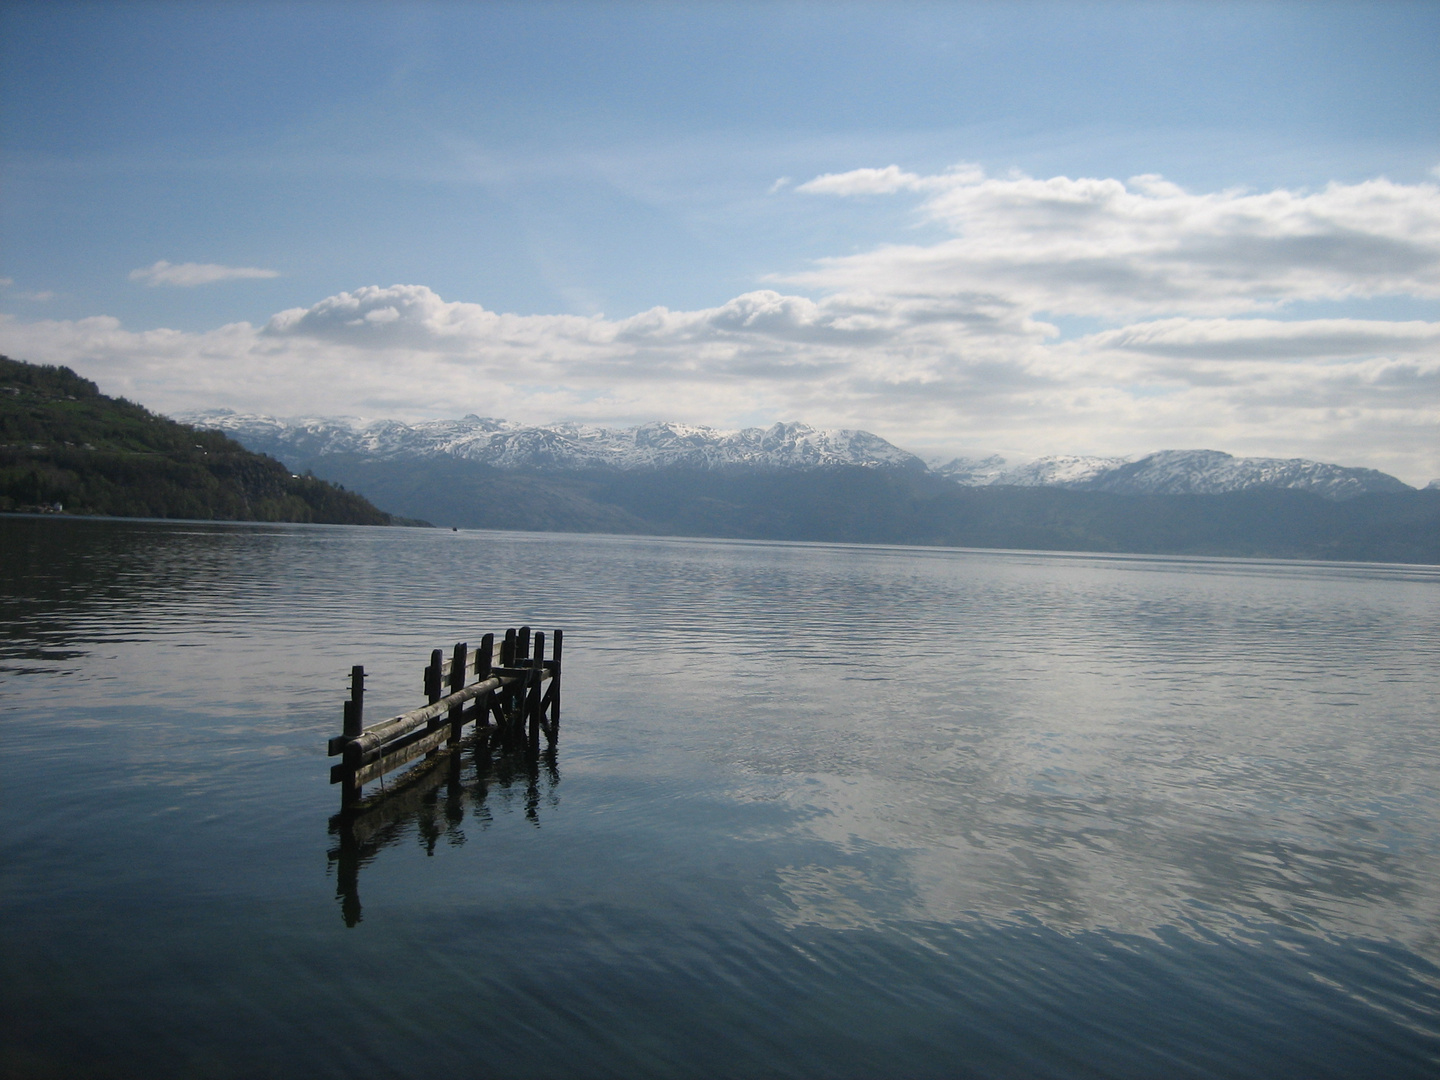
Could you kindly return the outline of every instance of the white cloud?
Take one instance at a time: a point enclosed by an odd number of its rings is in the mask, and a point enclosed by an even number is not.
[[[203,264],[193,263],[173,264],[161,259],[151,266],[130,271],[128,280],[142,282],[149,286],[168,285],[182,287],[191,287],[229,280],[246,279],[265,279],[279,277],[279,271],[250,267],[229,267],[217,264]]]
[[[240,322],[200,334],[127,330],[112,318],[29,322],[0,315],[0,352],[75,367],[111,391],[169,411],[217,406],[287,415],[344,413],[409,419],[477,413],[534,422],[558,419],[629,423],[662,418],[728,427],[783,418],[869,429],[919,453],[986,447],[1017,456],[1060,452],[1122,454],[1196,445],[1267,456],[1303,456],[1386,469],[1415,484],[1440,474],[1440,322],[1282,318],[1285,302],[1393,294],[1440,297],[1440,188],[1379,180],[1302,192],[1190,194],[1156,176],[1111,180],[991,178],[967,168],[924,178],[895,168],[836,174],[810,192],[918,191],[923,213],[952,231],[934,245],[889,246],[821,263],[800,278],[814,294],[763,288],[700,311],[654,308],[625,318],[506,314],[442,297],[423,285],[367,286],[274,314],[262,327]],[[1065,341],[1047,317],[1085,315],[1102,329]]]
[[[1440,299],[1440,188],[1433,184],[1402,185],[1381,179],[1352,185],[1332,184],[1314,193],[1285,191],[1191,194],[1153,175],[1130,180],[1010,177],[990,179],[974,169],[921,178],[892,168],[820,177],[796,190],[834,194],[911,189],[929,192],[922,211],[954,235],[933,245],[893,245],[856,255],[822,260],[815,269],[784,280],[814,288],[934,294],[981,289],[1003,293],[1034,310],[1108,318],[1165,314],[1229,314],[1268,310],[1290,301],[1404,295]]]
[[[862,168],[839,174],[825,174],[799,186],[796,190],[803,193],[845,195],[888,194],[904,190],[919,190],[923,183],[922,178],[915,174],[902,171],[898,166],[893,165],[882,168]]]
[[[7,277],[0,277],[0,287],[8,288],[14,284],[14,279]]]
[[[1088,336],[1084,342],[1097,349],[1116,349],[1175,358],[1252,360],[1271,359],[1337,359],[1391,355],[1440,354],[1440,324],[1420,321],[1397,322],[1351,319],[1288,321],[1255,318],[1198,320],[1178,318],[1128,326]]]
[[[984,178],[984,172],[974,165],[961,164],[942,174],[930,176],[923,176],[905,171],[895,165],[878,168],[861,168],[837,174],[825,174],[799,186],[796,190],[803,193],[845,196],[891,194],[902,191],[941,191],[960,185],[978,182]]]
[[[532,421],[566,418],[618,423],[663,417],[731,426],[766,418],[868,428],[920,452],[961,442],[1023,452],[1132,452],[1201,444],[1242,452],[1308,456],[1381,467],[1422,483],[1434,471],[1440,408],[1440,323],[1349,320],[1173,319],[1131,325],[1059,343],[1050,327],[995,296],[892,298],[851,294],[817,300],[770,291],[747,294],[715,308],[678,312],[660,307],[620,321],[565,315],[517,316],[444,299],[422,286],[366,287],[276,315],[262,328],[239,322],[204,334],[125,330],[114,318],[27,322],[0,317],[0,349],[13,356],[72,364],[113,391],[169,411],[218,405],[271,413],[351,413],[412,419],[474,412]]]

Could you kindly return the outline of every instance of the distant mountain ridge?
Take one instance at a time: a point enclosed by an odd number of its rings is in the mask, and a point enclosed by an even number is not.
[[[286,459],[299,455],[303,459],[344,454],[377,460],[448,457],[504,469],[578,469],[604,467],[626,470],[657,468],[722,469],[726,468],[807,469],[840,466],[926,470],[922,460],[871,433],[847,429],[819,430],[798,422],[732,431],[665,422],[621,429],[572,424],[533,426],[475,416],[410,424],[392,420],[365,422],[348,418],[302,418],[290,420],[212,410],[185,414],[182,420],[195,426],[221,430],[250,446]]]
[[[1397,478],[1377,470],[1322,463],[1303,459],[1245,458],[1214,450],[1165,450],[1134,459],[1110,457],[1051,456],[1006,470],[1003,459],[955,459],[932,470],[967,486],[1003,485],[1027,487],[1046,486],[1134,495],[1221,494],[1259,489],[1307,490],[1330,500],[1343,500],[1369,493],[1390,493],[1416,490]]]
[[[344,456],[353,460],[456,459],[504,470],[641,470],[674,468],[712,470],[805,470],[839,466],[929,472],[963,486],[1053,487],[1134,495],[1221,494],[1262,489],[1306,490],[1329,500],[1346,500],[1363,494],[1413,491],[1409,485],[1381,471],[1298,459],[1244,458],[1213,450],[1164,450],[1136,458],[1054,455],[1013,467],[998,455],[982,459],[959,458],[931,465],[873,433],[850,429],[820,430],[798,422],[732,431],[662,421],[623,429],[573,424],[531,425],[474,416],[409,424],[393,420],[362,421],[343,417],[276,418],[217,409],[179,415],[184,423],[225,432],[253,450],[275,456],[296,468],[313,467],[318,459]]]

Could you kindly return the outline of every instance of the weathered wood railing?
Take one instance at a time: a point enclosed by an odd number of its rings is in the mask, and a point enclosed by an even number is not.
[[[506,748],[522,746],[530,753],[538,753],[541,732],[552,747],[558,735],[563,631],[554,631],[552,656],[546,657],[546,635],[526,627],[508,629],[498,645],[493,634],[485,634],[479,648],[471,652],[466,643],[455,644],[450,660],[437,648],[424,672],[424,688],[429,703],[366,728],[363,723],[365,673],[362,665],[351,668],[351,699],[344,704],[344,733],[328,740],[328,755],[343,757],[331,770],[331,783],[342,784],[342,806],[352,806],[360,800],[363,786],[447,744],[457,744],[465,727],[474,722],[477,734]]]

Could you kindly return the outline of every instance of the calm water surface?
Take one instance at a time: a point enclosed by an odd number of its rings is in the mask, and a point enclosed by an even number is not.
[[[1436,1076],[1440,1060],[1440,569],[348,528],[130,523],[0,517],[0,919],[0,1052],[7,1075],[189,1077],[1273,1077]],[[371,720],[416,704],[428,651],[522,622],[567,631],[560,745],[542,761],[463,755],[358,835],[335,833],[324,738],[338,732],[350,664],[366,664]]]

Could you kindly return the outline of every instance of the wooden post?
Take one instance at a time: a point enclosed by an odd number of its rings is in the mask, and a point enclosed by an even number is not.
[[[557,628],[554,633],[552,675],[549,697],[550,701],[550,727],[549,740],[552,747],[558,736],[558,724],[560,713],[561,669],[563,641],[563,631]]]
[[[351,682],[351,699],[344,704],[343,736],[347,739],[353,739],[359,736],[363,731],[364,667],[357,665],[352,667]],[[342,810],[353,805],[360,797],[362,786],[356,779],[356,771],[348,756],[342,763],[341,796]]]
[[[476,702],[475,709],[477,742],[476,753],[489,749],[486,745],[494,693],[488,693]],[[476,681],[482,681],[490,677],[494,653],[494,633],[488,633],[483,636],[480,647],[476,652],[474,661]]]
[[[524,734],[524,719],[525,685],[522,679],[511,685],[507,698],[507,734],[506,747],[512,747]],[[511,659],[511,666],[518,667],[524,664],[529,652],[529,626],[522,626],[516,630]]]
[[[544,669],[545,634],[537,631],[534,636],[534,652],[531,660],[532,672],[529,680],[530,686],[525,699],[525,709],[528,726],[528,747],[530,754],[538,753],[542,710],[541,706],[544,689],[543,679]]]
[[[512,696],[511,687],[504,687],[494,695],[493,710],[496,722],[496,733],[502,748],[508,748],[511,741],[511,734],[509,728]],[[507,628],[500,649],[500,667],[513,666],[516,646],[516,628]]]
[[[457,643],[453,649],[449,686],[449,692],[453,694],[465,688],[466,681],[466,669],[468,653],[468,643]],[[450,708],[448,716],[450,727],[449,743],[453,744],[459,741],[464,723],[463,715],[464,707],[463,703]]]
[[[528,716],[528,704],[529,680],[523,680],[517,684],[514,705],[515,712],[514,721],[516,739],[526,738],[526,724]],[[531,642],[531,628],[527,625],[522,625],[517,632],[515,666],[525,666],[530,658]]]
[[[348,738],[354,738],[360,735],[363,730],[363,703],[365,674],[363,666],[357,665],[352,667],[351,682],[351,699],[344,704],[344,716],[343,735]]]
[[[432,651],[430,664],[425,670],[425,691],[428,703],[433,703],[439,700],[443,695],[441,672],[443,661],[443,652],[439,648]]]
[[[425,690],[428,705],[440,700],[445,694],[443,675],[443,649],[432,650],[430,663],[425,670]],[[447,720],[441,717],[436,717],[429,720],[426,726],[428,731],[432,732],[446,724]],[[434,750],[424,755],[428,758],[433,757]]]
[[[356,782],[355,777],[356,771],[353,767],[345,766],[347,774],[341,781],[341,801],[342,811],[354,805],[360,797],[362,785]]]
[[[494,639],[494,633],[486,633],[482,639],[481,645],[475,654],[475,675],[477,681],[482,681],[489,677],[493,661]]]

